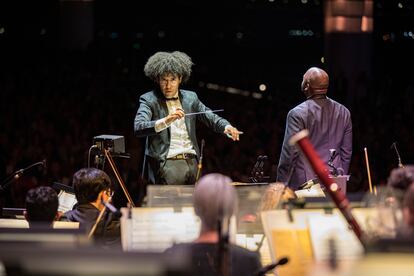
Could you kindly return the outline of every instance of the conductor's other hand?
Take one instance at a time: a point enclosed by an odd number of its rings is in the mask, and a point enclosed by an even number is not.
[[[234,141],[239,141],[239,135],[244,133],[240,131],[236,128],[228,125],[225,129],[224,132],[226,135]]]
[[[169,124],[184,117],[185,115],[184,110],[181,108],[177,108],[173,113],[169,114],[166,118],[166,123]]]

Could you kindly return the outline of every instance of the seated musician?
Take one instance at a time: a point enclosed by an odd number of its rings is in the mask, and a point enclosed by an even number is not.
[[[94,168],[84,168],[77,171],[73,177],[73,186],[76,198],[78,202],[71,211],[67,211],[63,216],[61,220],[66,221],[79,222],[81,228],[83,228],[89,233],[95,224],[100,213],[105,207],[103,202],[108,202],[111,196],[111,181],[109,177],[104,171]],[[106,213],[97,225],[93,235],[97,243],[106,247],[120,247],[120,223],[118,218],[107,210]]]
[[[403,200],[403,209],[402,207],[403,215],[403,225],[400,230],[398,234],[399,236],[403,238],[414,239],[414,180],[406,189]]]
[[[413,181],[414,183],[414,165],[405,165],[407,166],[395,168],[391,171],[387,181],[387,186],[391,187],[404,193],[408,188]]]
[[[59,206],[58,197],[56,191],[50,187],[46,186],[40,186],[35,188],[30,189],[26,194],[25,201],[25,205],[26,209],[24,215],[29,224],[29,227],[32,228],[38,226],[44,226],[52,228],[54,222],[58,217],[58,204]]]
[[[229,177],[216,173],[203,176],[196,185],[193,196],[193,202],[195,211],[201,222],[201,228],[199,236],[196,240],[191,243],[187,243],[177,244],[166,250],[164,254],[184,254],[189,253],[192,257],[192,269],[193,275],[220,275],[220,269],[218,265],[219,248],[220,248],[218,227],[219,223],[225,217],[229,218],[237,211],[237,195],[234,187],[230,184],[232,181]],[[231,271],[230,275],[254,275],[261,267],[259,254],[233,244],[228,245],[229,264],[227,268]]]

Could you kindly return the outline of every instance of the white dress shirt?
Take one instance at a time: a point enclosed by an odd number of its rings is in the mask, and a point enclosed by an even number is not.
[[[164,118],[157,120],[155,124],[155,131],[159,132],[171,126],[170,133],[170,145],[168,153],[167,158],[173,157],[179,154],[186,153],[196,154],[188,133],[185,122],[185,117],[180,119],[173,122],[169,124],[166,123],[166,119]],[[182,108],[180,101],[179,100],[174,100],[166,101],[167,106],[169,114],[174,113],[177,108]]]

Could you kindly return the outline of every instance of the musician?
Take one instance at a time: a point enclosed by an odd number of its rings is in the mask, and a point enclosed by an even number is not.
[[[230,184],[232,181],[229,177],[216,173],[212,173],[204,176],[198,181],[193,194],[193,203],[196,215],[201,219],[201,227],[199,237],[191,243],[185,243],[177,244],[166,250],[164,254],[189,254],[192,258],[192,275],[226,275],[219,273],[218,262],[218,256],[225,256],[223,254],[219,255],[219,235],[218,226],[220,221],[222,226],[233,215],[237,215],[237,195],[234,187]],[[228,248],[229,264],[227,268],[231,272],[230,275],[236,275],[240,276],[245,275],[254,275],[261,267],[259,254],[233,244],[223,245],[223,248]]]
[[[398,236],[404,238],[414,239],[414,182],[412,182],[406,189],[403,199],[403,225],[398,233]]]
[[[53,226],[53,222],[59,217],[58,212],[58,204],[59,206],[58,197],[56,191],[50,187],[46,186],[40,186],[35,188],[30,189],[26,194],[25,201],[25,209],[24,215],[29,224],[30,229],[31,228],[38,225],[41,226],[43,225],[51,227]]]
[[[180,86],[188,80],[191,74],[192,60],[187,54],[177,51],[172,52],[158,52],[149,58],[144,68],[145,75],[151,79],[155,84],[155,89],[140,96],[139,105],[134,122],[134,132],[137,137],[147,137],[147,145],[145,152],[148,165],[148,175],[150,182],[157,184],[194,184],[196,180],[197,164],[197,158],[200,154],[196,136],[196,120],[199,120],[215,132],[227,134],[233,141],[238,141],[241,133],[226,120],[213,112],[205,112],[211,110],[199,100],[195,92],[181,89]],[[185,113],[204,112],[204,114],[185,116]]]
[[[387,180],[387,186],[391,187],[403,193],[407,190],[410,185],[410,184],[414,182],[414,165],[405,165],[407,166],[396,168],[394,168],[391,172]]]
[[[60,220],[66,221],[79,222],[82,229],[83,227],[88,234],[96,221],[100,212],[105,208],[103,202],[108,202],[111,195],[111,181],[109,177],[104,171],[94,168],[84,168],[79,170],[74,174],[72,182],[77,202],[73,210],[67,211]],[[110,212],[98,224],[94,234],[95,241],[99,244],[108,247],[120,247],[120,220]]]
[[[336,149],[337,154],[333,160],[333,166],[342,169],[344,174],[348,173],[352,152],[352,125],[350,112],[345,106],[327,97],[329,82],[329,75],[323,70],[316,67],[312,67],[305,72],[301,85],[301,89],[305,96],[306,100],[289,111],[287,116],[285,133],[278,166],[276,181],[283,182],[291,188],[295,190],[302,184],[309,180],[316,178],[315,174],[310,166],[306,161],[304,156],[300,155],[297,148],[288,144],[289,139],[300,130],[309,129],[309,138],[323,161],[327,163],[331,156],[330,149]]]

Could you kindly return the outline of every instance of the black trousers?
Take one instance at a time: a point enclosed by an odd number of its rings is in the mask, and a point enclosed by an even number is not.
[[[156,177],[156,184],[181,185],[194,185],[195,183],[197,171],[197,166],[198,164],[197,159],[194,155],[194,157],[186,159],[168,159],[160,164],[160,168],[158,173]]]

